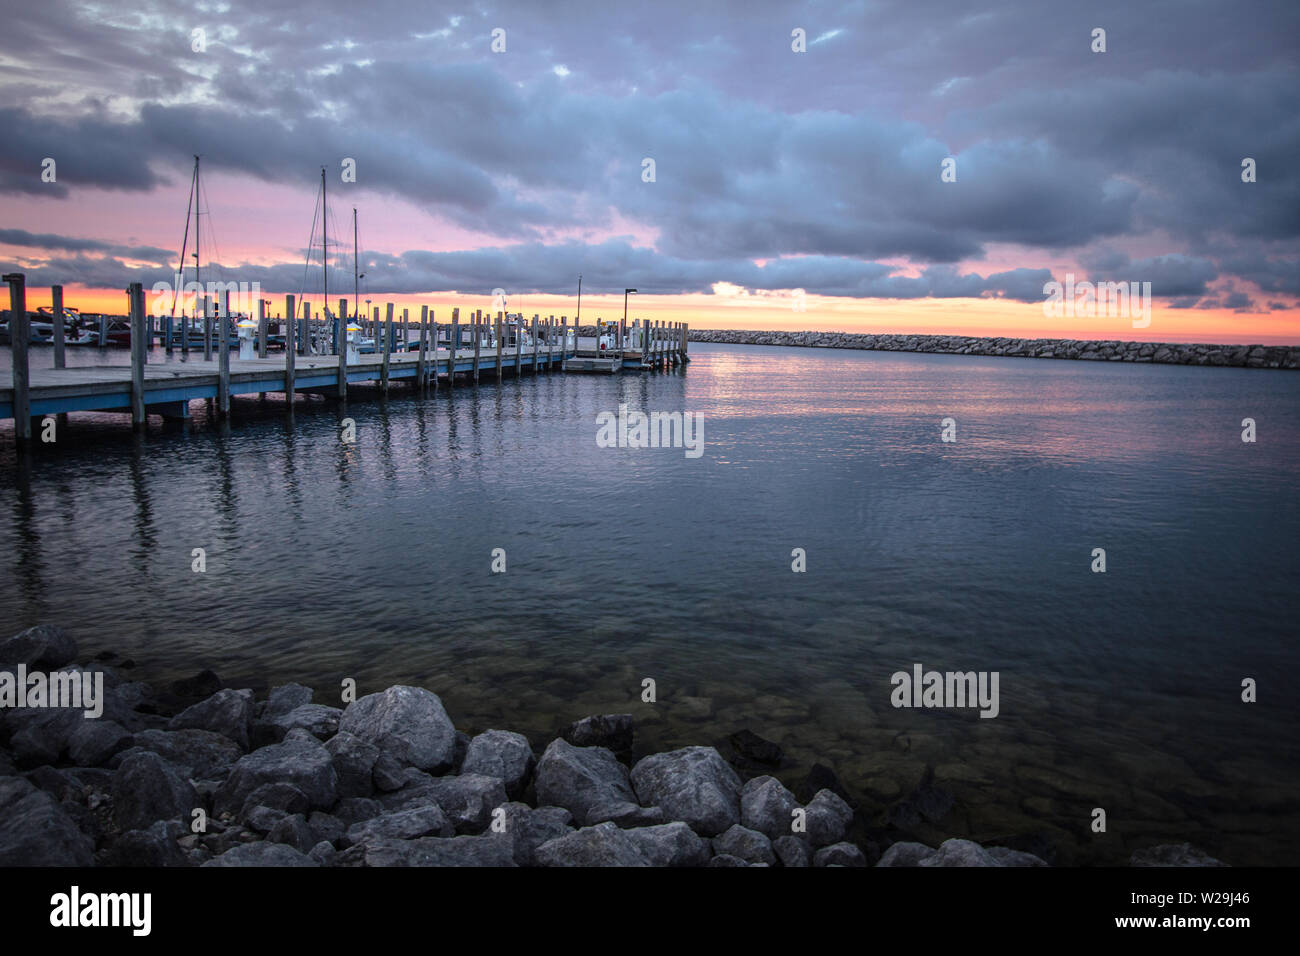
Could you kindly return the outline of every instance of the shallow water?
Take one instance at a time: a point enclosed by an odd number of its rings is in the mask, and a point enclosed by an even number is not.
[[[519,729],[541,746],[566,722],[597,711],[635,713],[640,751],[723,740],[744,726],[783,745],[788,760],[777,775],[793,785],[815,761],[833,767],[869,814],[880,814],[928,778],[957,799],[954,810],[920,836],[1040,837],[1067,863],[1122,863],[1136,847],[1189,840],[1234,865],[1293,863],[1300,843],[1299,709],[1285,675],[1297,673],[1295,569],[1300,516],[1292,489],[1300,458],[1300,375],[1270,371],[696,344],[685,372],[613,376],[544,375],[429,396],[350,389],[357,444],[341,445],[334,403],[300,399],[290,425],[280,400],[236,399],[232,425],[216,423],[197,402],[191,426],[158,424],[134,438],[122,416],[75,415],[58,442],[17,458],[9,422],[0,433],[0,610],[12,631],[45,620],[68,627],[87,653],[108,648],[136,659],[139,678],[163,680],[211,667],[233,686],[304,681],[327,701],[347,676],[365,693],[401,681],[435,689],[462,730]],[[919,662],[930,670],[999,672],[1000,715],[982,720],[971,710],[892,708],[890,676]],[[598,448],[597,413],[631,409],[703,412],[705,450]],[[1242,678],[1259,679],[1259,703],[1240,701]],[[508,572],[491,574],[491,549],[505,548]],[[807,573],[791,573],[792,548],[807,549]],[[191,548],[206,548],[207,573],[191,572]],[[1092,808],[1107,810],[1107,833],[1090,832]],[[1257,420],[1258,442],[1241,442],[1242,418]],[[940,442],[942,418],[956,419],[957,442]],[[643,679],[656,680],[657,703],[641,702]],[[1106,574],[1089,570],[1097,547],[1106,549]]]

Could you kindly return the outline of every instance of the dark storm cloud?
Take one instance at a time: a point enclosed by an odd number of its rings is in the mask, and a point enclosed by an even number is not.
[[[84,185],[131,190],[180,189],[191,153],[202,153],[206,168],[243,173],[270,183],[302,185],[346,156],[357,160],[358,190],[398,196],[457,225],[498,238],[499,248],[452,253],[407,253],[373,276],[399,292],[480,285],[545,290],[584,268],[650,289],[692,292],[719,283],[852,296],[998,295],[1040,299],[1042,269],[1023,268],[982,278],[947,267],[1010,246],[1024,264],[1074,251],[1090,270],[1119,269],[1181,303],[1225,273],[1254,283],[1273,295],[1300,295],[1300,174],[1289,160],[1300,152],[1300,96],[1295,58],[1300,17],[1293,3],[1258,4],[1247,12],[1227,1],[1077,4],[1008,0],[978,11],[963,3],[850,2],[615,5],[603,3],[491,4],[437,10],[396,0],[191,5],[134,0],[129,11],[52,0],[27,10],[0,39],[5,108],[0,110],[0,191],[68,197]],[[620,230],[631,223],[654,244],[556,242],[557,236]],[[1092,27],[1108,29],[1108,53],[1089,52]],[[1258,163],[1258,182],[1241,183],[1240,162],[1247,155]],[[58,159],[58,184],[38,178],[44,156]],[[793,27],[806,29],[809,53],[790,52]],[[878,259],[909,260],[922,270],[910,278]],[[495,27],[507,30],[507,53],[488,52]],[[957,182],[940,182],[940,162],[955,157]],[[656,162],[656,182],[641,182],[644,157]],[[206,51],[190,49],[195,28],[206,31]],[[1147,256],[1130,262],[1126,244]]]

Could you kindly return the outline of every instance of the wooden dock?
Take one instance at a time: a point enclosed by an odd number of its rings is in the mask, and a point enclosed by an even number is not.
[[[304,341],[319,344],[333,327],[333,349],[337,351],[348,327],[345,302],[340,302],[339,317],[328,316],[327,322],[303,318],[279,323],[286,350],[267,356],[269,321],[260,302],[257,321],[240,325],[256,331],[256,349],[250,341],[245,358],[235,357],[229,347],[207,345],[200,354],[150,363],[147,349],[155,334],[145,313],[143,287],[137,283],[127,290],[131,328],[131,364],[65,367],[61,323],[56,324],[55,368],[29,369],[29,324],[23,274],[3,276],[10,287],[12,368],[0,370],[0,420],[13,419],[18,443],[31,442],[33,426],[46,416],[85,411],[129,413],[134,428],[143,428],[151,414],[181,420],[188,418],[191,400],[215,400],[217,417],[228,417],[232,395],[279,393],[291,398],[300,393],[329,395],[346,402],[349,385],[373,384],[385,393],[394,381],[422,388],[456,387],[458,382],[477,385],[485,374],[496,380],[549,371],[606,372],[668,368],[688,362],[686,323],[646,323],[634,341],[620,336],[620,344],[636,344],[636,348],[604,353],[577,349],[577,325],[533,316],[530,330],[518,315],[512,344],[505,339],[502,312],[493,317],[476,310],[462,326],[457,308],[452,310],[452,322],[439,325],[426,307],[415,326],[404,313],[399,326],[389,303],[383,323],[375,306],[372,330],[382,346],[378,353],[360,354],[349,344],[343,354],[305,354]],[[208,324],[209,342],[233,342],[235,329],[227,306]],[[285,315],[296,316],[294,296],[287,296]],[[490,330],[495,330],[495,347],[483,347]],[[441,347],[440,329],[457,348]],[[419,339],[408,338],[414,328]]]

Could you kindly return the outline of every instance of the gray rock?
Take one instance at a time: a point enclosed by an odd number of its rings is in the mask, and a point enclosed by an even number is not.
[[[324,867],[334,865],[337,856],[337,852],[331,842],[327,841],[320,841],[310,850],[308,856],[320,866]]]
[[[998,862],[976,843],[968,840],[953,838],[943,842],[934,854],[922,860],[918,865],[924,867],[998,867]]]
[[[755,830],[736,824],[717,837],[713,838],[712,845],[715,854],[739,857],[749,863],[761,863],[773,864],[777,859],[767,836]]]
[[[380,798],[380,802],[391,810],[405,809],[418,806],[437,805],[452,823],[457,833],[479,833],[488,826],[493,810],[509,801],[501,782],[497,778],[473,774],[464,774],[458,776],[435,778],[431,777]]]
[[[123,752],[109,762],[118,764],[130,753],[136,750],[144,750],[156,753],[191,779],[224,779],[243,754],[239,745],[227,737],[213,731],[194,729],[171,731],[151,729],[134,733],[132,741],[132,750]]]
[[[188,824],[192,810],[201,805],[193,786],[157,754],[146,751],[134,754],[123,761],[115,772],[112,785],[113,821],[122,830],[146,829],[157,820],[174,820]]]
[[[700,867],[707,864],[712,855],[711,843],[697,834],[684,822],[676,821],[665,824],[626,830],[628,838],[634,843],[650,865],[658,867]]]
[[[1007,867],[1047,867],[1048,863],[1039,857],[1029,853],[1005,847],[996,846],[984,848],[989,856],[993,858],[998,866]]]
[[[1136,851],[1131,855],[1130,865],[1136,867],[1223,867],[1227,865],[1188,843],[1173,845],[1161,845]]]
[[[318,741],[286,738],[283,743],[262,748],[244,756],[236,764],[229,777],[216,793],[217,812],[239,808],[249,794],[265,783],[283,782],[295,785],[307,796],[313,807],[327,809],[336,801],[337,778],[329,753]]]
[[[285,782],[273,782],[258,786],[246,796],[237,816],[239,820],[247,822],[252,820],[253,811],[258,808],[274,810],[284,814],[306,813],[312,804],[305,792],[298,787]],[[262,819],[267,819],[264,813]],[[268,827],[260,831],[265,832]]]
[[[74,764],[84,767],[97,767],[105,765],[116,753],[131,746],[133,742],[132,735],[116,722],[99,720],[83,720],[70,737],[68,741],[68,757]]]
[[[518,798],[525,790],[536,764],[536,758],[526,737],[520,734],[501,730],[488,730],[470,739],[465,757],[460,769],[461,774],[476,774],[499,778],[510,798]]]
[[[16,710],[0,711],[11,734],[9,745],[16,763],[21,766],[31,767],[58,762],[67,749],[74,733],[86,722],[82,711],[59,708],[23,708]]]
[[[265,835],[269,833],[282,821],[291,815],[284,810],[258,804],[247,808],[247,812],[242,814],[241,818],[244,824],[249,830],[259,834]]]
[[[637,803],[637,797],[630,783],[627,770],[608,749],[597,747],[576,747],[561,739],[555,739],[546,749],[537,765],[535,788],[539,804],[560,806],[570,811],[580,826],[585,826],[590,822],[588,814],[592,808],[622,803]]]
[[[281,843],[253,842],[235,846],[201,865],[205,867],[315,867],[319,865],[315,860],[290,846]]]
[[[867,867],[867,859],[859,847],[847,842],[840,842],[818,850],[813,857],[813,867],[837,866],[855,867]]]
[[[644,757],[631,771],[631,781],[639,802],[645,806],[660,806],[670,819],[684,821],[703,836],[715,836],[740,822],[740,805],[741,783],[737,775],[714,748],[697,746]]]
[[[30,668],[39,667],[49,669],[60,668],[72,662],[77,654],[76,643],[60,628],[54,625],[40,624],[0,641],[0,664],[12,665],[25,664]]]
[[[924,865],[924,861],[934,856],[936,851],[932,848],[918,842],[903,841],[891,845],[876,863],[876,867],[916,867]]]
[[[404,763],[426,771],[440,772],[452,767],[455,755],[456,731],[438,696],[421,688],[398,685],[376,694],[367,695],[348,705],[337,728],[352,734],[390,753]]]
[[[309,853],[318,841],[312,828],[303,814],[294,814],[285,816],[271,828],[266,837],[268,842],[289,845],[303,853]]]
[[[188,832],[180,823],[174,820],[158,820],[145,830],[131,830],[121,834],[113,843],[105,857],[105,865],[117,867],[182,867],[190,865],[190,859],[176,842]]]
[[[455,833],[453,825],[437,805],[426,805],[388,813],[348,827],[345,838],[348,846],[376,840],[403,840],[429,836],[451,837]]]
[[[301,728],[320,740],[328,740],[336,734],[343,711],[338,708],[318,704],[306,703],[284,714],[274,716],[264,722],[275,728],[282,738],[295,728]]]
[[[586,817],[588,826],[604,822],[613,822],[623,829],[657,825],[668,822],[661,807],[642,807],[637,804],[628,802],[601,803],[588,809]]]
[[[534,809],[521,802],[509,802],[502,807],[501,830],[495,820],[489,829],[480,839],[495,840],[508,846],[512,857],[517,865],[522,867],[535,865],[535,850],[543,843],[572,832],[572,815],[565,809],[558,807],[541,807]]]
[[[168,724],[168,730],[197,729],[212,731],[227,737],[246,750],[250,744],[254,712],[254,696],[252,690],[223,689],[176,715]]]
[[[807,842],[792,835],[780,836],[771,842],[773,851],[783,866],[789,868],[803,868],[810,867],[812,863],[812,851]]]
[[[391,867],[515,867],[508,843],[477,836],[459,836],[450,838],[427,837],[411,840],[386,840],[368,841],[343,851],[335,858],[334,865],[344,866]]]
[[[842,841],[853,819],[853,811],[845,801],[829,789],[823,789],[816,794],[806,807],[806,837],[813,847],[827,846]]]
[[[605,715],[589,716],[573,723],[562,734],[563,739],[575,746],[582,747],[600,746],[618,753],[632,750],[634,736],[634,722],[632,714]]]
[[[317,842],[324,841],[334,844],[344,838],[347,828],[339,817],[322,811],[315,811],[309,816],[308,821]]]
[[[375,746],[349,733],[341,732],[331,737],[324,745],[330,756],[337,778],[337,794],[340,799],[351,797],[369,797],[374,791],[373,775],[375,766],[382,752]],[[397,766],[395,759],[390,754],[387,759]]]
[[[548,841],[537,848],[535,856],[538,865],[550,867],[645,867],[650,865],[634,840],[623,830],[612,823],[607,822],[591,827],[585,827],[574,832]]]
[[[729,867],[746,867],[751,865],[745,860],[730,854],[720,854],[712,857],[706,865],[709,867],[724,868]]]
[[[741,793],[741,822],[745,827],[763,833],[772,840],[792,834],[793,812],[799,805],[794,795],[776,778],[769,776],[760,776],[745,783]]]
[[[379,751],[372,769],[372,788],[384,792],[390,792],[400,789],[406,782],[405,772],[407,768],[390,753]]]
[[[267,719],[277,716],[287,714],[297,708],[312,702],[314,694],[312,688],[296,683],[290,683],[273,688],[269,693],[262,716]]]
[[[340,800],[331,812],[336,817],[346,826],[381,815],[385,810],[384,806],[377,800],[366,798],[357,797]]]
[[[94,846],[92,840],[80,831],[70,817],[50,795],[38,789],[21,777],[0,777],[0,867],[34,866],[71,866],[86,867],[92,865]]]

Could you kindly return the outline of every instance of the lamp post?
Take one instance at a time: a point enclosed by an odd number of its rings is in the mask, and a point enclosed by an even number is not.
[[[636,288],[625,288],[625,293],[624,316],[622,328],[625,329],[627,325],[627,315],[628,295],[637,293]],[[622,329],[620,329],[620,340],[619,345],[621,349],[623,345],[621,340],[622,334]]]

